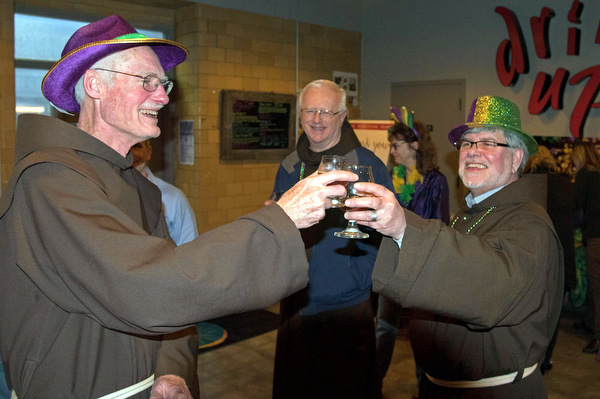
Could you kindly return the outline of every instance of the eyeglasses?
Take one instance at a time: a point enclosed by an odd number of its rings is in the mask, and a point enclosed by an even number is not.
[[[313,117],[318,113],[322,118],[326,119],[330,119],[334,117],[336,115],[344,111],[342,110],[335,112],[325,109],[307,108],[303,108],[300,110],[302,114],[308,116],[312,118]]]
[[[408,142],[404,141],[399,141],[401,142],[397,142],[390,145],[390,149],[391,148],[394,150],[398,150],[399,147]]]
[[[159,86],[163,87],[167,95],[169,94],[173,87],[173,82],[167,78],[161,79],[157,76],[153,74],[151,74],[144,76],[123,72],[101,68],[94,68],[97,70],[109,72],[131,76],[143,79],[143,88],[149,92],[153,92],[157,90]]]
[[[460,140],[456,142],[455,141],[454,145],[458,151],[465,151],[471,149],[474,144],[477,149],[484,151],[493,151],[497,147],[511,147],[505,143],[500,143],[490,140],[474,141],[464,140]],[[481,148],[478,146],[481,145]]]

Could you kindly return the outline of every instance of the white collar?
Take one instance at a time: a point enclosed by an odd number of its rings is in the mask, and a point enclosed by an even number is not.
[[[499,191],[507,185],[503,185],[503,186],[490,190],[474,198],[471,192],[465,197],[466,204],[470,209],[472,206],[481,202],[489,197]]]

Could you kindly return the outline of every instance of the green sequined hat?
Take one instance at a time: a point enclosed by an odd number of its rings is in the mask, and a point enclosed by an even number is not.
[[[472,104],[466,123],[451,130],[448,137],[452,144],[461,139],[464,133],[468,130],[474,128],[501,128],[509,131],[513,133],[522,140],[531,155],[537,152],[538,145],[534,138],[521,130],[521,125],[520,112],[518,106],[505,98],[492,96],[483,96],[475,99]]]

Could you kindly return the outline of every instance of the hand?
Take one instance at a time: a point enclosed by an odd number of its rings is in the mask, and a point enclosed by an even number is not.
[[[367,196],[351,198],[345,200],[345,206],[351,209],[344,214],[345,218],[349,220],[355,220],[361,225],[370,227],[378,231],[382,234],[399,240],[404,234],[406,227],[406,223],[404,211],[396,199],[395,195],[386,188],[380,185],[372,183],[355,183],[354,187],[360,192],[369,194]],[[377,217],[376,221],[372,221],[373,210],[376,212]]]
[[[277,203],[293,221],[298,229],[310,227],[315,224],[325,216],[325,209],[330,208],[332,204],[330,197],[344,197],[346,193],[345,187],[340,184],[331,184],[337,182],[341,182],[356,181],[358,177],[353,173],[346,171],[338,170],[334,170],[320,175],[316,172],[297,183],[293,187],[283,194]]]
[[[193,399],[189,390],[184,380],[180,377],[173,375],[164,375],[155,380],[152,389],[150,399]]]

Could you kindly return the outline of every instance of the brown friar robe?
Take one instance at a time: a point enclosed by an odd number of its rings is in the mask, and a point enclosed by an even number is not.
[[[0,201],[0,349],[10,381],[19,398],[90,398],[102,396],[144,380],[156,371],[158,352],[170,344],[166,364],[173,360],[176,374],[186,367],[186,351],[195,350],[187,339],[160,339],[165,335],[193,327],[196,322],[228,314],[266,307],[306,286],[308,266],[300,233],[279,206],[274,204],[207,233],[192,242],[177,247],[167,237],[166,225],[156,202],[145,201],[152,189],[136,171],[133,176],[134,183],[127,183],[131,159],[123,157],[97,139],[73,126],[53,118],[35,115],[19,117],[15,155],[15,171]],[[147,391],[135,398],[148,397]],[[159,369],[168,371],[161,362]]]
[[[437,220],[425,220],[406,210],[407,227],[399,249],[397,243],[387,237],[382,243],[373,274],[374,290],[415,311],[409,325],[409,333],[416,362],[429,376],[446,381],[473,381],[517,372],[513,383],[489,388],[457,389],[444,387],[431,383],[425,375],[420,394],[422,398],[547,398],[546,387],[539,368],[530,376],[521,379],[525,368],[541,363],[559,317],[562,304],[563,282],[563,264],[562,249],[551,222],[544,209],[546,202],[545,175],[526,175],[469,208],[465,203],[449,227]]]

